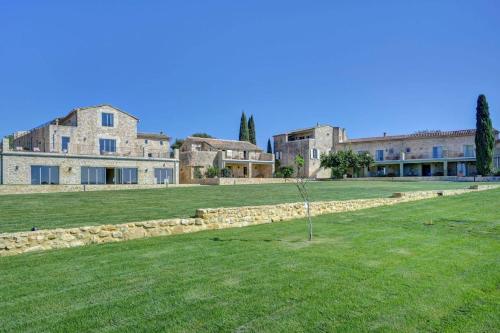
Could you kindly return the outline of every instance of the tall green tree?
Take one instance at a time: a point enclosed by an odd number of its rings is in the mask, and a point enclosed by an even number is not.
[[[240,141],[249,141],[249,133],[247,119],[245,113],[246,112],[242,112],[240,123],[239,138]]]
[[[256,139],[256,133],[254,119],[253,115],[251,115],[248,122],[249,140],[252,143],[256,145],[257,144]]]
[[[269,139],[268,138],[267,149],[267,153],[272,154],[273,151],[272,148],[271,140]]]
[[[493,171],[493,157],[495,141],[494,132],[489,112],[489,107],[485,95],[482,94],[478,96],[476,111],[476,133],[475,137],[476,151],[476,162],[478,173],[484,176],[490,175]]]

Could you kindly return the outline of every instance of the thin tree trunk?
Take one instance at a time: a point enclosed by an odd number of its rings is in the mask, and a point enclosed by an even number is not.
[[[307,212],[309,228],[308,227],[309,231],[308,240],[311,241],[312,239],[313,234],[312,227],[312,222],[310,214],[310,208],[309,201],[306,201],[307,205]]]

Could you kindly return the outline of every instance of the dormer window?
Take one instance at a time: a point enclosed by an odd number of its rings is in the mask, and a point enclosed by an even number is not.
[[[102,113],[102,126],[105,127],[114,127],[114,114],[110,113]]]

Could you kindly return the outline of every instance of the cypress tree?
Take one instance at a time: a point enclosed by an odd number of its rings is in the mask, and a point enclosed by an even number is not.
[[[267,153],[272,154],[272,148],[271,141],[272,140],[268,139],[267,148]]]
[[[493,169],[493,157],[495,140],[492,123],[489,112],[489,107],[485,96],[481,94],[478,98],[476,112],[476,133],[475,137],[476,151],[476,165],[479,174],[486,176],[492,173]]]
[[[244,114],[246,113],[242,112],[240,124],[239,136],[239,140],[242,141],[249,141],[249,133],[246,115]]]
[[[256,135],[254,119],[253,115],[251,115],[248,122],[249,140],[252,143],[256,145]]]

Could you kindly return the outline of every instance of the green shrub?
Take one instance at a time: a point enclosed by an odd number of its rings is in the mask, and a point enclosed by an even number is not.
[[[202,179],[203,177],[203,176],[200,169],[202,168],[198,167],[195,167],[194,172],[193,174],[195,179]]]
[[[219,170],[218,168],[213,166],[209,166],[206,171],[205,176],[208,178],[214,178],[218,176],[219,174]]]
[[[220,176],[224,178],[228,178],[232,177],[232,170],[228,168],[224,168],[220,170]]]
[[[291,178],[293,176],[294,172],[294,168],[290,166],[283,166],[285,167],[281,167],[279,171],[282,175],[283,178]]]

